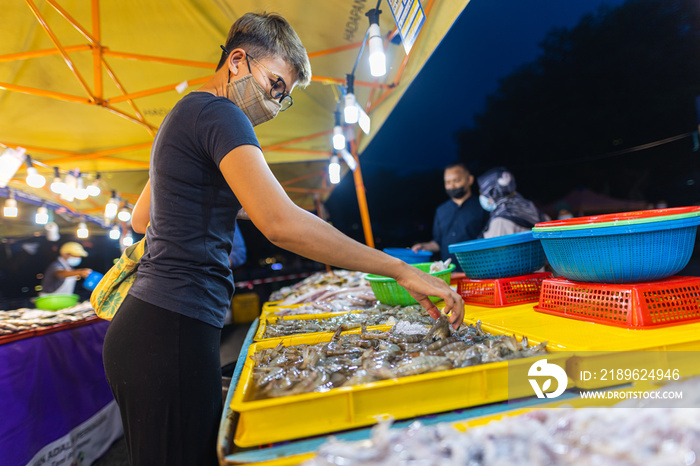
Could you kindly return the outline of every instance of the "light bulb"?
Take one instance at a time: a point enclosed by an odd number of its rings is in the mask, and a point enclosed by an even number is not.
[[[123,237],[122,241],[122,245],[125,247],[127,247],[133,245],[133,235],[132,237],[131,233],[128,233]]]
[[[334,150],[341,150],[345,148],[346,142],[342,127],[338,125],[336,125],[333,130],[333,135],[332,139],[333,143]]]
[[[89,232],[85,223],[86,222],[80,222],[78,226],[77,233],[77,237],[80,238],[85,239],[83,238],[88,238],[89,234]]]
[[[13,198],[8,198],[5,202],[3,212],[4,217],[18,217],[18,212],[17,201]]]
[[[88,197],[88,193],[84,185],[84,181],[83,176],[79,175],[76,182],[76,186],[75,193],[74,195],[76,199],[81,200],[86,200]]]
[[[121,234],[121,232],[119,226],[115,225],[110,231],[109,234],[109,238],[113,240],[117,240],[120,238]]]
[[[37,208],[37,211],[35,215],[35,222],[36,224],[45,225],[48,223],[49,216],[48,214],[48,210],[45,206],[41,206]]]
[[[340,166],[338,157],[336,155],[332,155],[328,168],[330,182],[333,184],[338,184],[340,181]]]
[[[128,222],[131,218],[131,214],[128,209],[124,208],[119,211],[119,212],[117,216],[118,219],[123,222]]]
[[[116,195],[114,191],[112,191],[112,195],[109,201],[105,207],[105,213],[104,215],[106,219],[112,220],[116,217],[118,209],[118,200],[116,199]]]
[[[383,41],[381,37],[379,24],[371,23],[369,27],[369,54],[370,72],[373,77],[380,77],[386,75],[386,59],[383,47]]]
[[[75,196],[77,187],[77,178],[71,173],[67,173],[64,178],[64,188],[60,196],[61,199],[67,202],[72,202],[75,200]]]
[[[65,183],[61,180],[58,169],[56,166],[54,169],[54,177],[53,181],[50,186],[51,191],[57,194],[62,194],[65,189]]]
[[[345,123],[350,124],[354,124],[358,122],[359,114],[357,107],[356,99],[354,93],[349,93],[345,95],[344,102],[344,117]]]
[[[348,167],[351,171],[355,171],[357,167],[357,163],[355,159],[352,155],[347,149],[344,149],[340,151],[341,155]]]
[[[101,194],[101,190],[99,186],[98,187],[99,174],[97,178],[86,188],[86,190],[89,196],[94,197],[98,196]]]
[[[33,166],[27,168],[27,172],[26,181],[27,185],[33,188],[41,188],[45,185],[46,181],[45,177],[38,173],[37,169]]]

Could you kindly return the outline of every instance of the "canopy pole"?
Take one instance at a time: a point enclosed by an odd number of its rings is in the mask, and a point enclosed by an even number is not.
[[[357,167],[353,172],[353,176],[356,192],[365,238],[366,245],[373,248],[375,247],[367,203],[365,186],[364,186],[359,159],[357,155],[357,146],[354,140],[351,144],[351,153],[357,163]]]

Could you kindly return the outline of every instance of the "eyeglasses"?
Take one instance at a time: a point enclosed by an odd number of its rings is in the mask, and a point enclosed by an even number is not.
[[[293,105],[293,101],[292,96],[286,93],[286,83],[282,78],[247,53],[246,52],[246,57],[249,69],[250,69],[248,58],[249,57],[257,64],[262,67],[274,76],[277,80],[271,85],[270,94],[272,98],[279,101],[281,105],[280,111],[284,111]]]

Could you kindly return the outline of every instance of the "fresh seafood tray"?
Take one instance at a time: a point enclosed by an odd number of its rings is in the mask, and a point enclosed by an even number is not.
[[[546,342],[531,346],[525,336],[519,341],[511,335],[483,333],[479,324],[466,326],[453,335],[445,316],[441,317],[432,328],[400,322],[389,331],[370,331],[366,329],[355,335],[325,334],[299,337],[293,341],[287,339],[256,342],[251,346],[229,408],[240,415],[233,440],[240,448],[300,438],[374,424],[382,417],[389,416],[400,419],[524,397],[533,396],[533,389],[527,381],[529,369],[538,358],[546,354],[548,362],[564,367],[569,353],[545,353]],[[420,326],[424,334],[414,334],[407,326]]]
[[[432,325],[434,321],[420,305],[410,306],[389,306],[382,304],[378,304],[371,309],[346,312],[340,314],[336,313],[320,314],[294,315],[282,317],[267,315],[260,320],[260,324],[254,337],[254,341],[261,341],[266,339],[288,337],[293,335],[310,334],[329,332],[333,333],[341,326],[343,332],[357,333],[363,324],[371,330],[378,326],[393,325],[400,321],[416,322],[426,325]]]
[[[335,270],[330,272],[316,273],[290,287],[284,287],[270,295],[270,300],[278,300],[280,306],[285,306],[301,304],[305,304],[307,308],[305,313],[325,313],[369,308],[373,306],[377,301],[362,272],[343,270]]]
[[[345,441],[330,437],[303,466],[427,464],[436,465],[531,465],[540,464],[565,465],[680,465],[695,464],[700,445],[700,410],[696,409],[700,401],[700,379],[696,378],[666,385],[656,390],[659,395],[643,399],[630,398],[615,404],[619,409],[598,409],[593,407],[526,410],[518,412],[511,412],[451,425],[444,423],[426,426],[416,421],[406,428],[390,428],[390,421],[385,421],[373,428],[371,438],[358,441]],[[663,395],[681,392],[688,395],[680,399],[667,400]]]
[[[6,343],[47,333],[57,328],[67,328],[71,325],[82,325],[97,319],[95,314],[89,302],[85,301],[74,306],[56,311],[49,311],[25,308],[13,310],[0,310],[0,344]]]

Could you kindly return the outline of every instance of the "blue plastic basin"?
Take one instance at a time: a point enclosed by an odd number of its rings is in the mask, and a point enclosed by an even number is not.
[[[539,240],[535,239],[532,232],[524,232],[492,238],[480,239],[449,245],[449,252],[454,253],[463,271],[468,278],[477,279],[496,279],[530,274],[543,267],[545,260],[545,255]]]
[[[421,263],[430,261],[433,253],[429,251],[419,251],[415,252],[408,248],[384,248],[382,251],[389,255],[397,258],[411,264]]]
[[[560,275],[574,281],[605,283],[634,283],[658,280],[674,275],[686,266],[692,254],[700,218],[689,218],[652,223],[559,231],[534,231],[534,236],[540,239],[546,255],[553,269]]]

